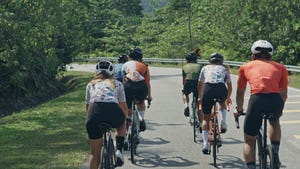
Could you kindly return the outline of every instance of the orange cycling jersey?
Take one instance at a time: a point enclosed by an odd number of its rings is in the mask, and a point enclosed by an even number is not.
[[[251,94],[264,93],[278,93],[283,89],[287,89],[288,85],[288,77],[287,70],[284,65],[278,63],[273,61],[263,60],[253,60],[241,66],[238,73],[238,82],[237,84],[239,89],[246,89],[247,80],[249,83],[251,91],[250,90]]]
[[[137,61],[132,60],[127,62],[123,65],[122,69],[125,74],[125,76],[133,81],[138,81],[145,80],[146,84],[149,84],[150,82],[150,75],[148,67],[145,63]]]

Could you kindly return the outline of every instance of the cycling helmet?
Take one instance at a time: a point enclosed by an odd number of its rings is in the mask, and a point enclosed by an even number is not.
[[[142,60],[143,54],[142,50],[140,48],[134,47],[130,49],[129,53],[129,57],[133,59],[134,60]]]
[[[198,55],[194,52],[190,52],[190,53],[186,55],[186,61],[189,62],[196,62],[198,57]]]
[[[271,43],[265,40],[257,40],[259,41],[255,41],[252,46],[251,49],[252,54],[266,53],[270,55],[271,57],[273,53],[273,47]]]
[[[96,73],[100,73],[104,72],[109,75],[111,75],[109,76],[113,75],[114,71],[114,68],[112,63],[108,61],[99,61],[96,66]]]
[[[224,58],[221,54],[217,53],[214,53],[210,55],[210,57],[209,62],[215,64],[223,64]]]
[[[124,63],[128,60],[128,56],[125,54],[121,54],[118,59],[119,63]]]

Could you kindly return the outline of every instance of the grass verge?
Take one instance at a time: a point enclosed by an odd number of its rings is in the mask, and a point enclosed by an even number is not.
[[[0,168],[11,169],[74,169],[78,169],[86,155],[88,150],[87,138],[85,128],[85,105],[84,101],[85,93],[85,87],[88,81],[92,78],[92,74],[87,73],[67,72],[66,75],[68,80],[66,84],[70,87],[72,87],[72,90],[65,94],[57,98],[32,108],[27,109],[13,114],[0,119]]]

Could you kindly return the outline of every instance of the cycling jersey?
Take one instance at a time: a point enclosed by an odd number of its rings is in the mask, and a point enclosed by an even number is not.
[[[184,65],[182,69],[182,74],[184,78],[185,76],[185,80],[198,80],[199,75],[202,67],[200,64],[196,63],[188,63]]]
[[[253,60],[241,66],[238,73],[238,80],[237,87],[241,89],[245,89],[246,87],[247,81],[249,81],[250,88],[251,90],[251,94],[262,93],[279,93],[281,89],[287,89],[288,85],[288,76],[287,71],[284,65],[278,63],[273,61],[263,60]]]
[[[199,79],[200,82],[213,84],[220,83],[231,82],[231,79],[230,74],[226,67],[223,65],[216,65],[212,64],[214,65],[207,65],[203,67],[200,74]]]
[[[119,64],[115,64],[114,67],[114,75],[115,79],[116,79],[122,82],[123,76],[122,68],[123,64],[124,63],[117,63]]]
[[[148,66],[144,63],[137,61],[132,60],[127,62],[122,66],[122,70],[125,74],[125,77],[130,80],[134,82],[143,81],[144,79],[146,83],[149,84],[150,84],[150,76]]]
[[[116,80],[114,80],[115,84],[115,87],[113,87],[110,81],[111,80],[94,80],[90,82],[89,82],[86,88],[86,97],[85,99],[87,104],[98,102],[113,102],[115,103],[124,102],[126,101],[125,96],[124,88],[122,83]]]

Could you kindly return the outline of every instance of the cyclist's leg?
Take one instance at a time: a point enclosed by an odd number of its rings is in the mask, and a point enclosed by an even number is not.
[[[213,90],[212,89],[209,85],[205,84],[203,89],[202,96],[202,110],[203,114],[202,129],[203,141],[203,145],[202,152],[206,154],[209,149],[208,143],[209,127],[210,115],[212,107],[212,100],[211,98]]]
[[[89,163],[90,169],[98,169],[98,168],[100,164],[101,154],[102,142],[102,138],[100,139],[89,139],[90,151],[90,165]]]
[[[89,105],[89,107],[87,113],[86,127],[89,139],[90,151],[90,168],[93,169],[98,169],[99,165],[100,165],[102,142],[102,136],[104,132],[104,131],[99,128],[98,123],[102,113],[102,110],[99,105],[101,104],[93,103]]]
[[[145,121],[144,119],[146,106],[145,105],[145,101],[148,95],[148,89],[146,84],[145,81],[140,81],[142,82],[138,82],[136,87],[135,94],[135,99],[137,107],[137,111],[138,111],[142,119],[141,118],[140,125],[140,129],[141,131],[145,131],[146,130],[146,126]]]
[[[257,135],[262,124],[261,114],[263,110],[264,105],[262,103],[262,99],[260,95],[254,95],[251,95],[249,101],[246,116],[244,122],[244,143],[243,150],[244,158],[246,163],[249,168],[254,165],[255,167],[256,158],[255,149],[256,135]]]
[[[272,153],[274,158],[275,168],[279,168],[281,164],[279,158],[279,150],[281,138],[281,128],[279,120],[280,116],[281,118],[284,103],[281,97],[281,96],[274,94],[270,94],[270,98],[266,100],[268,100],[270,101],[268,107],[272,108],[273,110],[270,111],[275,112],[280,112],[278,113],[274,113],[272,117],[269,121],[270,126],[269,129],[269,135],[272,147]]]
[[[124,81],[124,89],[126,98],[126,102],[128,110],[128,117],[131,117],[132,115],[132,109],[133,95],[133,91],[134,91],[132,82],[128,81]]]
[[[226,87],[224,83],[219,83],[218,85],[217,83],[215,87],[216,91],[215,93],[214,91],[215,96],[214,97],[220,100],[220,109],[219,109],[221,116],[222,114],[222,119],[220,125],[221,123],[221,133],[225,133],[227,130],[226,116],[227,112],[227,107],[225,103],[226,97],[227,99],[228,92]]]
[[[190,100],[189,95],[192,91],[193,88],[192,83],[191,81],[186,81],[184,85],[182,90],[183,98],[183,102],[185,107],[184,112],[184,114],[187,118],[190,114],[189,109]]]

